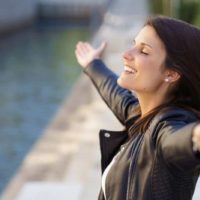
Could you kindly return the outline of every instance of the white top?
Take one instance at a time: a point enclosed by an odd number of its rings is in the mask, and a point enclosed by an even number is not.
[[[110,170],[116,159],[120,152],[118,152],[113,158],[112,160],[106,168],[103,173],[102,178],[102,189],[104,194],[105,200],[106,200],[106,191],[105,190],[106,178],[108,174],[108,173]]]

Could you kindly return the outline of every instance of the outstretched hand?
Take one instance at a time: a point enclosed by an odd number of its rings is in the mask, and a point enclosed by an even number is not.
[[[200,151],[200,124],[198,124],[193,130],[193,138],[192,136],[193,146],[194,144],[193,149],[196,151]]]
[[[103,43],[97,48],[92,47],[90,43],[86,42],[81,42],[81,41],[77,43],[75,53],[78,63],[84,68],[88,66],[94,59],[98,59],[100,58],[102,53],[105,48],[106,44],[105,42],[101,42]]]

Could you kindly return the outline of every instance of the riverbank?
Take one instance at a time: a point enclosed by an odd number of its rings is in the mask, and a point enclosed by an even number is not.
[[[0,136],[0,156],[1,160],[0,169],[0,194],[20,166],[24,158],[30,150],[35,142],[39,139],[50,120],[56,113],[64,99],[67,99],[73,86],[76,82],[81,73],[81,69],[77,65],[73,51],[68,51],[69,47],[74,47],[78,40],[87,40],[91,35],[88,30],[88,26],[77,25],[69,26],[57,26],[46,24],[43,26],[34,26],[3,38],[0,38],[0,58],[1,62],[0,85],[1,100],[0,125],[1,129]]]
[[[70,196],[69,200],[78,199],[96,199],[100,185],[100,159],[98,139],[98,132],[100,128],[113,129],[121,129],[121,126],[104,104],[94,89],[86,75],[82,75],[73,90],[69,100],[64,101],[55,117],[47,127],[39,140],[33,147],[23,162],[21,167],[16,175],[9,184],[2,197],[3,200],[12,200],[17,199],[21,200],[42,199],[53,199],[52,191],[57,193],[56,199],[62,200],[62,199]],[[131,26],[126,31],[120,30],[120,25],[110,26],[110,19],[116,17],[110,14],[105,19],[105,23],[100,27],[93,40],[93,43],[96,44],[103,40],[108,41],[108,45],[104,55],[104,59],[107,65],[112,66],[114,71],[119,72],[122,65],[121,55],[121,51],[126,48],[134,33],[136,35],[136,29],[141,23],[138,19],[138,24],[133,27]],[[128,19],[122,17],[121,21]],[[52,186],[55,189],[51,190]],[[46,191],[48,187],[48,193]]]

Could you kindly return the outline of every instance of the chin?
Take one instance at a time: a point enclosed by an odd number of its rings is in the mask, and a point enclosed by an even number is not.
[[[117,84],[122,88],[126,89],[133,92],[135,94],[137,90],[135,88],[131,88],[130,85],[127,84],[127,82],[123,81],[124,80],[119,77],[117,80]]]
[[[125,82],[119,77],[117,80],[117,84],[121,87],[125,89],[129,89],[126,84],[127,83],[123,83]]]
[[[120,76],[117,80],[117,84],[121,87],[122,87],[121,81],[122,82],[120,78]]]

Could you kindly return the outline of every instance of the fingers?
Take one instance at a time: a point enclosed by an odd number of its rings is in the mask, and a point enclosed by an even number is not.
[[[80,65],[84,67],[88,65],[89,63],[95,59],[99,59],[106,45],[106,43],[104,42],[97,48],[92,47],[90,43],[86,42],[83,42],[81,41],[77,43],[75,51],[75,54]]]
[[[78,60],[85,58],[86,58],[89,52],[87,45],[83,42],[78,42],[78,44],[76,46],[75,54]]]
[[[76,47],[76,51],[81,55],[86,54],[88,51],[83,42],[79,42]]]
[[[76,57],[79,58],[84,57],[84,53],[81,51],[77,49],[76,48],[75,53]]]
[[[105,42],[106,41],[102,42],[100,46],[99,46],[97,50],[99,53],[99,54],[103,54],[101,53],[103,52],[105,48],[107,43]]]
[[[104,41],[103,41],[100,46],[99,48],[102,50],[104,50],[104,48],[105,48],[107,43]]]
[[[87,42],[84,43],[86,49],[89,51],[94,50],[94,48]]]
[[[98,50],[96,51],[101,52],[105,49],[106,45],[106,42],[105,41],[101,43],[101,45],[97,48],[96,49],[92,47],[90,43],[86,42],[83,42],[81,41],[77,43],[76,48],[78,49],[82,49],[84,52]]]
[[[80,50],[86,53],[94,49],[92,47],[88,42],[78,42],[76,46],[76,49]]]
[[[83,42],[78,42],[76,46],[75,53],[78,63],[83,67],[86,67],[88,64],[92,59],[92,50],[89,49],[93,47],[90,47],[89,43]]]
[[[82,42],[78,42],[76,46],[75,54],[78,56],[83,56],[84,55],[84,51],[82,47]]]

